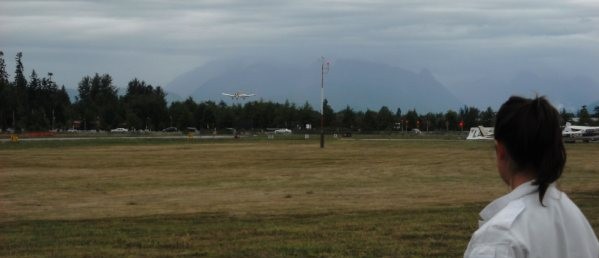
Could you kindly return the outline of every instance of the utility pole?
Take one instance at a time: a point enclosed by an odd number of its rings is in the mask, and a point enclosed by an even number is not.
[[[53,107],[52,112],[52,124],[51,129],[54,130],[55,120],[55,112]],[[51,72],[50,75],[51,77]]]
[[[329,72],[329,62],[323,57],[321,57],[321,109],[321,131],[320,144],[320,148],[324,148],[324,74]]]

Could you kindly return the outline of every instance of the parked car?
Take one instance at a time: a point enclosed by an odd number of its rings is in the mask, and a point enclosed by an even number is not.
[[[185,132],[189,134],[189,133],[196,134],[200,132],[196,129],[198,128],[192,127],[187,127],[185,130]]]
[[[292,132],[292,130],[285,128],[281,128],[283,129],[278,129],[273,132],[276,134],[291,134]]]
[[[164,132],[176,132],[179,130],[175,127],[169,127],[162,130]]]
[[[124,132],[128,132],[128,129],[124,128],[114,128],[116,129],[112,129],[111,132],[115,132],[117,133]]]

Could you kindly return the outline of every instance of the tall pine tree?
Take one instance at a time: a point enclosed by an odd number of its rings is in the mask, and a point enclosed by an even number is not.
[[[12,89],[14,93],[14,105],[12,105],[13,113],[13,125],[17,131],[21,131],[25,128],[27,120],[27,112],[29,108],[27,89],[27,81],[24,74],[24,67],[22,61],[23,56],[21,52],[18,52],[15,59],[16,63],[15,75]]]
[[[4,53],[0,50],[0,130],[5,131],[9,125],[10,109],[9,101],[10,91],[9,85],[8,74],[6,71],[6,67],[4,59]]]

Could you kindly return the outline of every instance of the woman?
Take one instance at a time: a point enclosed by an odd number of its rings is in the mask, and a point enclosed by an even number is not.
[[[556,188],[554,182],[561,176],[566,160],[566,154],[562,139],[557,110],[543,97],[532,99],[512,97],[501,106],[497,114],[495,130],[497,168],[502,179],[512,190],[510,193],[494,201],[482,210],[480,214],[479,228],[472,236],[464,257],[524,257],[555,258],[578,257],[599,258],[599,243],[589,223],[577,206],[569,199],[567,195]]]

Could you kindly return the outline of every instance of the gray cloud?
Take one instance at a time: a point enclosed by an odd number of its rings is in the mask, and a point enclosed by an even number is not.
[[[0,48],[4,50],[7,58],[23,50],[27,67],[53,72],[72,88],[82,76],[94,72],[107,72],[113,75],[118,84],[123,85],[134,76],[159,84],[165,84],[179,74],[211,60],[239,56],[280,56],[287,59],[302,58],[316,58],[321,55],[355,58],[369,58],[413,69],[428,68],[449,84],[488,72],[506,72],[519,69],[552,69],[585,74],[599,80],[594,70],[599,64],[599,1],[560,1],[556,0],[510,1],[493,1],[459,0],[454,1],[420,0],[393,1],[389,0],[315,0],[293,1],[261,0],[252,1],[234,0],[176,1],[162,0],[138,1],[129,0],[117,1],[14,1],[0,0]]]

